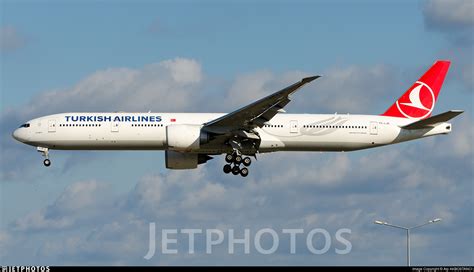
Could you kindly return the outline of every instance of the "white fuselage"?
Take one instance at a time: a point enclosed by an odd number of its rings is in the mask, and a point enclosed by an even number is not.
[[[76,150],[167,150],[167,136],[166,129],[168,125],[180,124],[201,125],[224,115],[224,113],[65,113],[41,117],[28,121],[28,127],[22,127],[16,130],[13,136],[17,139],[29,145],[53,149]],[[263,127],[255,129],[261,140],[258,152],[287,151],[349,151],[374,147],[440,134],[445,134],[451,132],[451,124],[447,123],[439,124],[431,128],[415,130],[406,130],[399,127],[414,121],[409,119],[374,115],[323,114],[289,114],[279,113]],[[229,152],[228,145],[208,146],[204,145],[197,149],[190,152],[213,154],[219,154]]]

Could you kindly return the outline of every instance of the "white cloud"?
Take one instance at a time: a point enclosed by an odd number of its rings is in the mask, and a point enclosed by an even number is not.
[[[388,98],[395,101],[403,90],[396,89],[401,75],[394,69],[386,65],[381,64],[368,67],[358,66],[334,67],[322,72],[322,77],[303,87],[293,98],[288,108],[311,113],[331,113],[336,112],[367,113],[367,109],[375,109],[375,105]],[[290,85],[311,74],[300,71],[292,71],[279,74],[274,74],[269,71],[264,70],[239,76],[234,81],[228,90],[223,101],[226,108],[234,109],[245,105]],[[396,90],[395,95],[391,90]]]
[[[14,224],[14,231],[34,231],[43,230],[54,231],[59,230],[73,226],[74,222],[71,218],[67,217],[62,218],[48,218],[46,215],[48,209],[44,209],[40,210],[37,210],[17,220]]]
[[[196,191],[190,192],[187,198],[182,204],[183,209],[191,208],[197,206],[201,206],[205,205],[206,206],[211,207],[215,205],[220,205],[220,203],[225,202],[225,197],[224,197],[227,193],[226,189],[220,184],[207,183],[201,188]]]
[[[450,146],[450,152],[446,153],[446,156],[450,156],[458,158],[471,159],[474,153],[473,149],[474,149],[473,141],[474,137],[474,123],[472,119],[469,115],[469,112],[465,112],[459,117],[457,121],[452,121],[453,125],[452,126],[453,131],[446,137],[439,139],[438,143],[443,145]]]
[[[274,75],[269,71],[257,71],[252,73],[243,75],[237,77],[227,92],[224,101],[226,101],[226,107],[238,108],[244,106],[250,102],[248,101],[255,101],[278,90],[274,90],[269,89],[267,85],[270,81],[275,80]]]
[[[397,264],[396,247],[388,249],[384,246],[387,242],[401,244],[396,233],[373,227],[372,220],[385,219],[404,225],[416,224],[438,216],[443,218],[443,222],[417,238],[419,251],[426,251],[430,247],[431,264],[454,264],[443,250],[435,249],[461,234],[462,230],[456,222],[473,210],[465,209],[471,199],[471,195],[465,193],[472,181],[468,173],[456,181],[457,185],[436,181],[450,179],[450,173],[436,167],[437,160],[431,155],[432,143],[419,143],[395,149],[389,147],[366,153],[362,156],[347,154],[323,154],[279,153],[261,157],[252,167],[252,175],[245,180],[222,174],[220,167],[211,164],[193,171],[171,171],[158,175],[147,175],[138,181],[137,186],[124,196],[109,199],[110,205],[97,204],[93,199],[103,197],[105,189],[101,189],[100,182],[79,182],[70,186],[45,209],[18,220],[15,227],[25,237],[37,237],[28,243],[10,245],[13,249],[26,251],[23,247],[37,248],[39,253],[36,257],[54,264],[164,264],[207,263],[234,264],[238,262],[251,262],[257,264],[272,264],[276,262],[316,264],[348,264],[361,263],[360,258],[368,254],[383,255],[372,262],[379,264]],[[148,222],[156,222],[158,231],[162,228],[234,228],[238,231],[248,227],[253,230],[265,227],[309,229],[319,227],[327,228],[330,232],[346,226],[352,230],[353,252],[341,258],[330,254],[316,260],[302,257],[304,248],[298,248],[299,255],[291,257],[284,254],[256,260],[251,256],[239,255],[200,255],[203,240],[196,239],[197,255],[180,254],[175,256],[158,255],[148,263],[143,260],[148,244]],[[66,237],[55,237],[55,232],[36,232],[42,228],[57,229],[60,222],[69,232]],[[460,261],[464,263],[471,247],[467,241],[456,244],[465,251]],[[92,217],[88,211],[93,209],[97,211],[85,229],[79,219]],[[54,219],[47,218],[48,210],[56,210]],[[464,154],[449,159],[456,162],[463,161]],[[186,253],[186,244],[178,246]],[[444,142],[436,145],[447,147],[448,143]],[[57,210],[55,206],[65,206]],[[8,232],[9,237],[16,232]]]
[[[313,92],[309,99],[305,99],[305,106],[310,107],[310,103],[319,110],[321,108],[335,112],[368,113],[372,110],[375,110],[375,106],[386,98],[395,101],[403,90],[396,89],[399,78],[399,73],[392,68],[386,65],[376,65],[371,67],[356,66],[340,67],[332,68],[325,72],[323,77],[315,84]],[[392,93],[391,90],[396,90],[396,94]]]
[[[74,213],[79,210],[86,209],[96,206],[97,203],[99,203],[100,194],[106,189],[106,185],[104,183],[100,183],[95,180],[84,181],[75,183],[66,188],[65,190],[59,197],[52,206],[54,207],[54,212],[61,214],[69,214]]]
[[[173,60],[163,61],[163,66],[169,69],[171,72],[172,77],[176,83],[181,84],[199,83],[202,79],[201,65],[197,61],[189,59],[181,58],[176,58]]]
[[[195,60],[189,59],[178,58],[147,65],[140,69],[120,68],[110,68],[98,71],[78,82],[75,86],[62,90],[56,90],[45,92],[34,98],[27,107],[27,111],[22,114],[25,118],[47,113],[82,111],[146,111],[150,110],[159,111],[182,111],[197,108],[199,95],[196,91],[203,78],[200,65]]]
[[[18,33],[18,31],[15,27],[8,25],[0,27],[0,50],[2,53],[5,52],[11,52],[20,48],[24,46],[26,41],[24,37]]]
[[[460,80],[465,85],[465,90],[471,92],[474,88],[473,69],[474,47],[474,1],[468,0],[433,0],[424,2],[423,9],[424,24],[427,29],[439,32],[448,40],[449,46],[443,50],[439,54],[451,59],[453,64],[451,69],[454,77]]]
[[[177,112],[205,110],[203,106],[208,105],[206,96],[201,92],[203,77],[200,64],[193,59],[176,58],[147,65],[140,69],[122,68],[110,68],[98,71],[86,77],[73,86],[62,90],[52,90],[41,93],[21,109],[5,109],[0,116],[2,127],[1,141],[2,153],[9,154],[8,156],[0,156],[1,170],[0,176],[2,181],[24,179],[27,174],[23,166],[39,161],[32,152],[26,154],[29,149],[14,141],[11,135],[12,131],[25,121],[42,115],[64,112],[122,111],[137,112],[146,112],[150,110],[157,112]],[[12,165],[7,162],[16,160],[19,163]]]
[[[215,228],[259,228],[263,227],[292,228],[326,227],[332,229],[349,226],[353,231],[354,252],[340,259],[330,255],[317,259],[300,256],[272,256],[268,258],[256,258],[252,256],[203,256],[199,255],[159,256],[151,262],[159,264],[207,263],[234,264],[239,261],[260,264],[274,264],[276,260],[299,264],[363,264],[360,257],[372,254],[379,256],[372,261],[378,264],[397,264],[396,249],[386,249],[385,243],[398,240],[396,234],[372,233],[371,221],[384,217],[405,224],[418,223],[421,216],[441,216],[451,223],[471,214],[472,171],[468,171],[472,163],[472,120],[466,118],[463,122],[453,121],[453,133],[447,136],[421,140],[417,142],[353,153],[279,153],[262,155],[251,166],[249,176],[245,179],[222,174],[222,158],[218,158],[195,170],[185,171],[166,171],[161,174],[147,174],[137,181],[136,186],[124,195],[108,197],[111,185],[96,180],[80,181],[69,186],[46,207],[40,208],[17,220],[0,237],[0,242],[7,240],[12,251],[4,254],[7,261],[15,260],[15,253],[32,263],[47,261],[54,264],[142,264],[147,245],[148,222],[156,222],[158,227]],[[198,91],[206,85],[200,64],[193,60],[177,58],[136,69],[124,68],[112,68],[94,73],[71,88],[42,94],[26,107],[31,117],[43,114],[45,108],[53,112],[73,109],[86,110],[111,110],[111,104],[126,110],[139,110],[153,106],[158,110],[182,111],[200,108],[209,95]],[[328,69],[325,77],[310,84],[295,97],[292,104],[307,111],[314,112],[349,110],[362,111],[383,100],[387,96],[385,87],[397,81],[398,73],[383,64],[370,67],[353,66]],[[209,101],[220,101],[219,107],[229,110],[287,86],[307,74],[297,71],[279,74],[268,71],[257,71],[237,78]],[[429,246],[436,249],[431,258],[441,264],[454,264],[436,248],[462,234],[463,229],[459,225],[446,223],[444,229],[428,234],[424,249]],[[18,122],[25,108],[4,112],[1,122]],[[28,157],[38,161],[33,152],[27,154],[8,145],[10,160]],[[460,241],[459,247],[463,250],[458,260],[466,262],[470,247],[469,241]],[[3,142],[11,140],[9,132],[4,132]]]
[[[88,220],[93,219],[98,214],[94,211],[103,204],[102,203],[107,197],[103,195],[107,187],[105,183],[99,183],[93,180],[74,183],[67,187],[61,195],[50,205],[42,209],[36,210],[21,218],[15,221],[12,226],[15,231],[27,232],[30,231],[46,231],[66,229],[72,227],[79,222],[84,219]]]
[[[274,74],[269,71],[259,71],[239,76],[228,86],[218,86],[219,92],[209,93],[208,89],[216,88],[217,82],[205,82],[201,66],[195,59],[177,58],[147,65],[140,69],[122,68],[110,68],[98,71],[86,77],[70,88],[48,91],[40,94],[21,110],[7,109],[2,114],[2,118],[19,122],[38,116],[52,113],[80,111],[158,111],[162,112],[197,111],[231,111],[281,89],[309,74],[301,71],[292,71],[280,74]],[[333,68],[325,72],[326,76],[304,87],[289,106],[310,112],[335,111],[362,111],[386,96],[391,97],[387,88],[396,80],[398,74],[384,64],[371,67],[354,66]]]
[[[131,205],[137,206],[141,209],[146,209],[153,206],[152,211],[160,210],[161,206],[162,196],[167,193],[165,190],[166,189],[160,177],[145,177],[142,182],[138,183],[135,188],[131,196],[133,197],[129,201],[134,204]]]
[[[456,28],[473,27],[474,25],[474,2],[470,0],[430,0],[424,2],[423,12],[426,24],[429,28],[440,29],[450,29],[456,31]]]

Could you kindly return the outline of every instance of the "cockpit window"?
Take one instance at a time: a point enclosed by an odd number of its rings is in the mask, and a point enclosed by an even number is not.
[[[24,124],[23,124],[19,127],[22,128],[22,127],[26,128],[30,127],[30,124],[28,123]]]

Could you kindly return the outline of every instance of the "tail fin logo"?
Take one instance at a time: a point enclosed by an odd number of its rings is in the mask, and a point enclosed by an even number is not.
[[[435,105],[435,96],[433,91],[430,86],[425,83],[417,80],[412,89],[409,93],[409,95],[403,95],[400,99],[396,101],[396,105],[400,113],[407,118],[414,119],[421,119],[425,118],[429,116],[433,110]]]

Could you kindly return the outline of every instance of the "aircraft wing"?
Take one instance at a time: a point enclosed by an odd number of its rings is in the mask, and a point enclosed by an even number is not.
[[[411,130],[414,129],[421,129],[436,125],[437,124],[445,122],[459,115],[464,112],[461,110],[452,110],[421,120],[415,122],[404,126],[402,128]]]
[[[320,76],[305,77],[300,81],[293,84],[281,90],[228,114],[204,124],[203,130],[218,134],[225,134],[237,131],[250,130],[256,127],[262,127],[264,123],[270,120],[279,112],[284,112],[283,108],[290,102],[290,95],[292,94],[306,84],[320,77]]]

